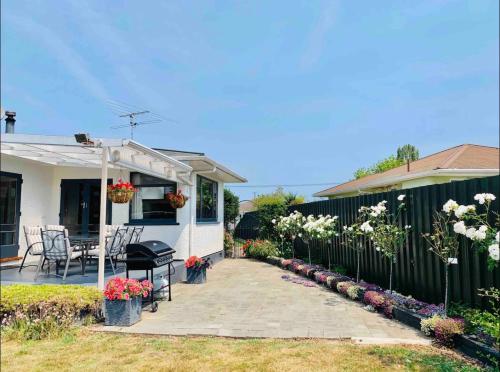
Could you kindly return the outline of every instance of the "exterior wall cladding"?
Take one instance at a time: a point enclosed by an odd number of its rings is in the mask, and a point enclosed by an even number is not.
[[[23,225],[59,224],[60,194],[61,179],[100,179],[100,169],[61,167],[46,165],[36,162],[6,155],[2,155],[1,171],[21,174],[23,180],[21,196],[21,210],[19,242],[20,246],[19,255],[25,254],[26,245],[22,230]],[[218,180],[218,206],[217,221],[210,223],[196,223],[196,174],[192,174],[192,186],[186,185],[179,185],[179,189],[190,198],[185,207],[177,211],[177,225],[144,226],[143,240],[157,240],[164,241],[176,250],[175,259],[185,259],[192,255],[203,257],[223,251],[223,195],[224,183]],[[126,224],[129,219],[129,204],[112,204],[112,224]],[[129,172],[110,169],[109,176],[115,183],[120,177],[125,180],[129,179]],[[191,253],[189,247],[190,235],[191,237]]]

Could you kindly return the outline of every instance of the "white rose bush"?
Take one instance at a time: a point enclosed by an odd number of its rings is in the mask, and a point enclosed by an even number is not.
[[[296,210],[288,216],[280,216],[277,220],[273,218],[272,222],[275,226],[275,229],[279,236],[282,242],[282,255],[283,253],[283,242],[286,240],[291,241],[292,249],[292,257],[294,257],[294,242],[297,237],[302,237],[302,227],[306,220],[304,216]]]
[[[479,204],[460,205],[455,201],[451,199],[446,202],[443,206],[442,211],[449,216],[450,220],[454,221],[453,226],[454,233],[461,235],[472,241],[473,246],[477,247],[480,252],[488,252],[488,268],[491,270],[498,266],[500,256],[499,247],[499,239],[500,215],[496,212],[491,210],[491,204],[496,198],[495,194],[487,193],[478,193],[472,198]]]
[[[310,214],[305,220],[305,222],[302,227],[303,234],[302,239],[307,244],[308,250],[309,264],[311,264],[311,259],[310,240],[315,239],[320,241],[323,243],[326,241],[332,241],[333,237],[338,235],[336,231],[336,223],[338,219],[338,216],[334,216],[326,215],[327,216],[319,215],[317,218]],[[329,256],[328,256],[330,261],[330,255]]]
[[[376,250],[382,253],[389,262],[389,292],[392,293],[393,267],[400,249],[407,240],[408,232],[411,226],[407,225],[402,227],[401,219],[402,213],[406,208],[405,199],[405,194],[400,194],[397,199],[399,203],[395,212],[390,213],[387,208],[387,201],[382,201],[375,206],[368,207],[367,212],[370,219],[359,228],[363,227],[364,231],[369,233]]]
[[[370,236],[370,233],[373,232],[373,228],[370,223],[369,214],[372,212],[370,208],[363,206],[358,211],[357,217],[354,223],[350,225],[344,225],[342,229],[342,233],[345,238],[344,241],[344,245],[349,248],[354,250],[356,253],[357,264],[356,275],[356,282],[359,283],[360,277],[360,257],[365,248],[364,239]]]
[[[444,310],[444,315],[447,316],[448,312],[449,271],[450,265],[458,263],[459,245],[459,234],[465,234],[467,229],[462,221],[457,222],[454,218],[453,211],[458,210],[458,204],[448,204],[450,200],[443,207],[441,211],[436,211],[433,218],[433,229],[432,233],[426,233],[422,234],[423,238],[427,241],[430,251],[440,259],[444,265],[445,269],[445,287]]]

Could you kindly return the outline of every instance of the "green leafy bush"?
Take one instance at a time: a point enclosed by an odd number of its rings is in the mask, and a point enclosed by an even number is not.
[[[3,333],[8,336],[29,339],[41,339],[55,334],[79,321],[88,317],[91,321],[97,319],[101,316],[102,294],[97,288],[74,285],[8,285],[0,287],[0,320]]]
[[[257,240],[255,241],[247,242],[248,246],[246,247],[245,252],[246,256],[249,257],[259,259],[265,259],[270,256],[278,256],[278,250],[275,244],[267,240]]]
[[[466,333],[475,335],[488,344],[494,344],[497,348],[500,344],[500,326],[498,316],[492,312],[464,306],[456,304],[452,304],[450,311],[450,316],[463,318],[465,323],[465,329]]]

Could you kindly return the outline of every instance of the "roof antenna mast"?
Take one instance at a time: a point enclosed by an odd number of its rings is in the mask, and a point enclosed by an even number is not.
[[[107,103],[112,111],[121,118],[129,118],[129,123],[127,124],[112,126],[109,128],[113,129],[130,128],[130,134],[132,140],[134,137],[134,131],[138,126],[155,124],[160,123],[164,121],[170,122],[174,124],[176,121],[146,109],[139,107],[115,101],[107,101]],[[141,115],[145,115],[148,117],[141,121],[137,121],[136,118]]]
[[[137,115],[146,114],[150,112],[146,110],[145,111],[141,111],[126,113],[128,114],[118,115],[121,117],[129,117],[129,122],[128,126],[130,126],[131,135],[131,139],[135,138],[134,137],[134,130],[135,128],[139,123],[135,120]],[[125,126],[120,126],[123,127]]]

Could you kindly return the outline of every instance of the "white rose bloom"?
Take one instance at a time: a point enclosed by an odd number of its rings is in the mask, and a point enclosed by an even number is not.
[[[449,214],[453,211],[459,206],[457,202],[451,199],[449,199],[443,206],[443,211]]]
[[[485,239],[486,237],[486,232],[478,230],[475,233],[474,237],[471,239],[477,241],[481,241]]]
[[[473,227],[466,229],[465,236],[470,239],[474,240],[475,237],[477,232],[475,228]]]
[[[490,202],[496,199],[495,195],[494,195],[490,193],[479,193],[481,194],[477,194],[474,196],[474,200],[478,201],[478,203],[482,205],[483,204],[486,202]]]
[[[462,221],[458,221],[460,222],[455,223],[453,227],[454,228],[454,232],[458,234],[465,235],[467,230],[464,222]]]
[[[464,214],[472,212],[476,211],[475,210],[475,205],[461,205],[457,207],[455,211],[455,214],[457,218],[462,218]]]
[[[403,201],[406,196],[405,194],[402,194],[398,196],[397,199],[399,201]]]
[[[271,223],[272,222],[274,225],[276,223],[276,219],[272,219]]]
[[[486,225],[481,225],[478,230],[482,232],[486,232],[488,228]]]
[[[490,245],[488,249],[489,255],[493,260],[498,261],[499,261],[500,255],[499,243],[495,243],[491,245]]]
[[[369,221],[364,222],[360,227],[360,230],[364,231],[366,233],[373,232],[373,229],[370,224]]]

